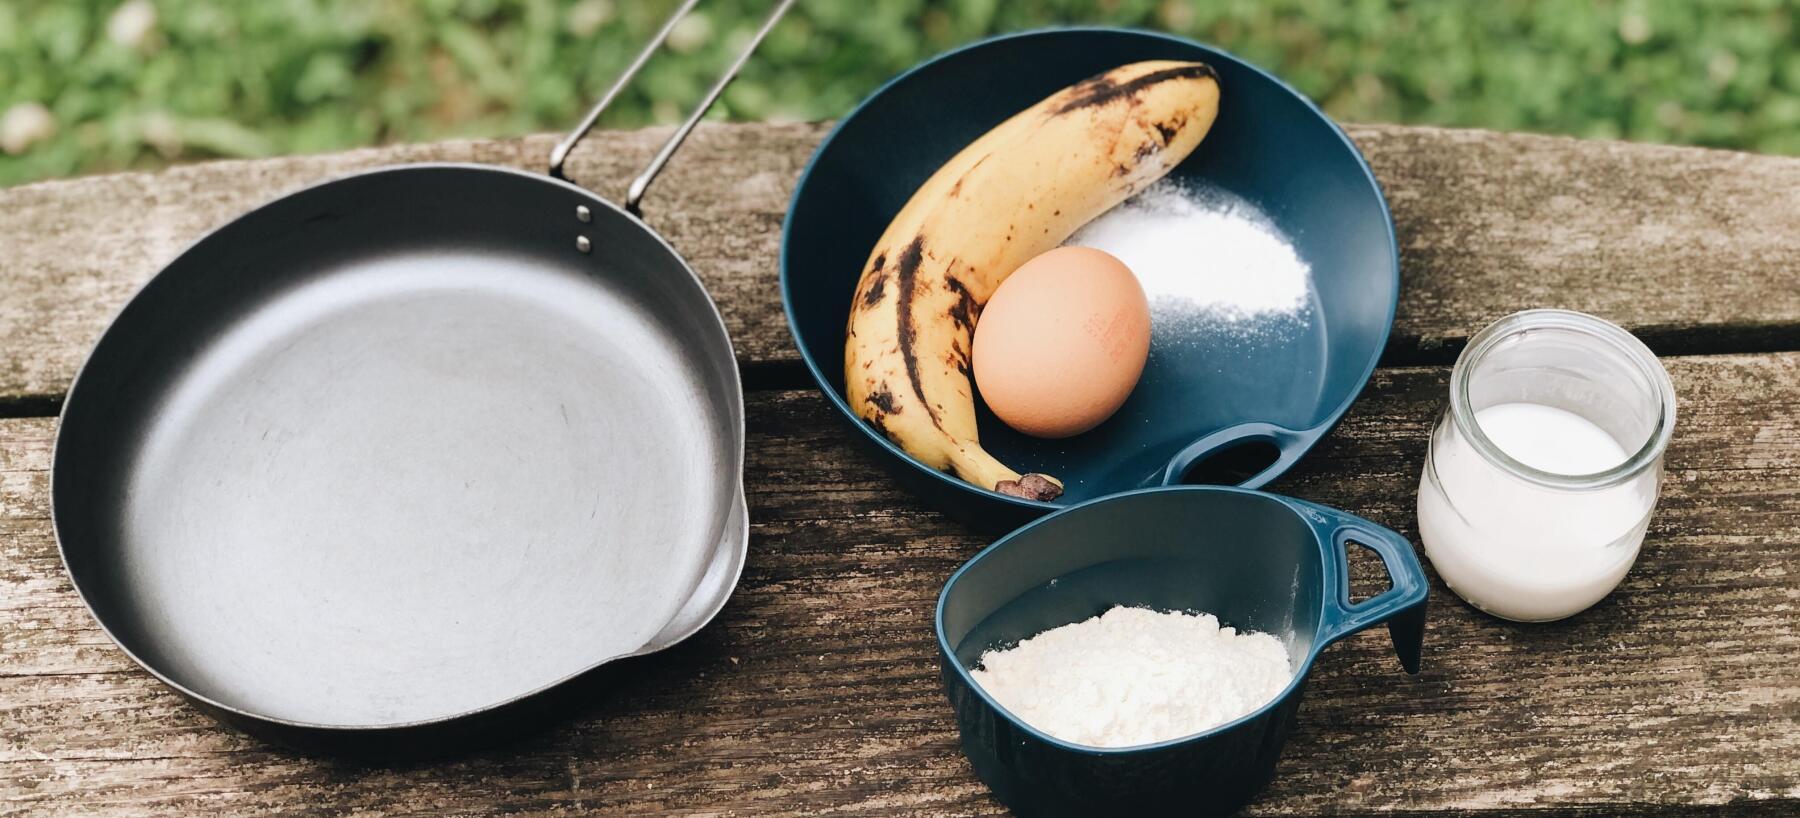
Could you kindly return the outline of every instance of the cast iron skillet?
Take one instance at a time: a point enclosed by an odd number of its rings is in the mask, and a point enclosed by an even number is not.
[[[666,649],[714,617],[735,586],[746,551],[742,393],[725,325],[694,272],[636,213],[647,186],[787,6],[785,2],[633,185],[623,209],[561,179],[484,166],[426,165],[382,169],[314,186],[264,205],[203,238],[149,281],[108,328],[68,391],[52,468],[52,515],[72,582],[103,627],[137,663],[214,716],[264,738],[302,748],[374,756],[437,754],[503,731],[551,692],[615,659]],[[551,158],[551,174],[689,7],[689,0]]]
[[[1064,505],[1126,490],[1197,479],[1198,466],[1214,455],[1249,445],[1266,449],[1273,460],[1238,483],[1257,488],[1282,475],[1338,421],[1365,384],[1386,341],[1398,296],[1398,257],[1389,211],[1369,167],[1342,131],[1302,95],[1271,75],[1220,50],[1171,36],[1134,30],[1075,28],[1002,36],[942,55],[892,80],[841,122],[820,146],[796,188],[784,227],[780,281],[787,316],[800,353],[824,394],[906,485],[957,516],[988,529],[1005,530]],[[1066,482],[1066,492],[1054,503],[1035,502],[980,489],[913,459],[853,415],[842,397],[843,345],[851,293],[872,245],[915,189],[947,159],[998,122],[1069,84],[1124,63],[1155,58],[1207,61],[1218,72],[1221,88],[1220,114],[1202,145],[1173,175],[1242,196],[1261,208],[1291,238],[1314,274],[1315,290],[1303,322],[1280,322],[1256,332],[1158,322],[1145,375],[1116,416],[1093,431],[1067,440],[1045,441],[1019,436],[979,406],[980,440],[993,454],[1020,471],[1052,473]]]

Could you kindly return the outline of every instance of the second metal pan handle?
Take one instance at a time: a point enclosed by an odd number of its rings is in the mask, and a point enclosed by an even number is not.
[[[640,204],[649,186],[728,85],[732,82],[758,46],[796,0],[780,0],[756,33],[686,119],[663,144],[646,168],[629,185],[624,205],[631,214],[641,215]],[[551,176],[566,180],[564,165],[573,148],[591,131],[600,116],[661,46],[682,18],[697,5],[698,0],[684,0],[641,52],[637,55],[575,129],[558,143],[551,152],[549,172]]]

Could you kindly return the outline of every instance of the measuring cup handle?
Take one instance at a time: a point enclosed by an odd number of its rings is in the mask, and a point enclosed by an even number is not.
[[[1326,602],[1320,632],[1328,643],[1385,621],[1399,658],[1407,673],[1419,673],[1429,586],[1412,544],[1400,534],[1360,517],[1305,501],[1292,500],[1313,527],[1325,548]],[[1366,545],[1379,555],[1390,578],[1391,588],[1358,604],[1350,601],[1349,570],[1346,548],[1350,540]]]
[[[1275,461],[1255,475],[1239,483],[1240,487],[1254,489],[1262,487],[1297,461],[1312,440],[1313,434],[1292,430],[1272,423],[1250,422],[1227,427],[1202,437],[1185,447],[1167,462],[1164,468],[1161,481],[1164,486],[1182,483],[1187,473],[1201,462],[1224,451],[1249,442],[1263,442],[1274,446],[1279,453]]]
[[[655,178],[729,84],[733,81],[762,41],[793,4],[795,0],[780,0],[760,28],[678,128],[663,144],[644,171],[629,184],[624,207],[634,215],[640,215],[641,200]],[[577,144],[592,130],[598,119],[665,41],[682,18],[697,5],[698,0],[685,0],[620,75],[578,125],[553,148],[549,164],[549,175],[567,180],[564,168],[567,158]]]

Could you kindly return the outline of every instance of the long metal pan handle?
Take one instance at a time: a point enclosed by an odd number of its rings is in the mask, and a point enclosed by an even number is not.
[[[635,215],[641,215],[640,204],[650,185],[701,119],[736,76],[763,40],[796,0],[780,0],[758,31],[686,119],[661,147],[644,171],[635,178],[628,187],[624,208]],[[638,54],[576,128],[553,148],[550,158],[550,176],[567,180],[563,165],[575,146],[591,131],[600,116],[661,46],[682,18],[697,5],[698,0],[684,0],[642,51]]]
[[[667,39],[681,19],[698,4],[698,0],[685,0],[618,77],[572,132],[567,135],[553,148],[550,158],[549,174],[555,178],[567,180],[564,170],[566,159],[573,149],[591,130],[599,118]]]

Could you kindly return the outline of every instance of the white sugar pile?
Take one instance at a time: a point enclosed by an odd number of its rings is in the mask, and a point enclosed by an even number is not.
[[[1311,270],[1276,226],[1250,202],[1223,191],[1193,189],[1166,178],[1087,224],[1065,243],[1102,249],[1118,258],[1137,275],[1151,303],[1153,315],[1204,315],[1227,323],[1298,315],[1307,304]]]
[[[1068,742],[1097,747],[1127,747],[1174,739],[1204,731],[1247,714],[1276,698],[1292,678],[1287,651],[1274,635],[1222,627],[1214,615],[1165,612],[1119,606],[1091,619],[1046,631],[1010,649],[985,653],[971,676],[1007,710],[1043,732]]]

